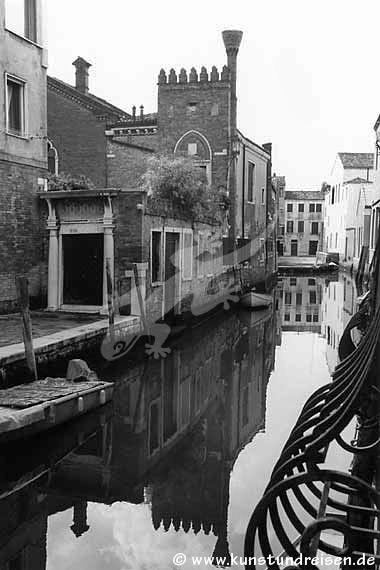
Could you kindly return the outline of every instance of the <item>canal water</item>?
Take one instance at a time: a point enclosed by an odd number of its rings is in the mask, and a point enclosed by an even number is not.
[[[188,557],[182,568],[194,568],[191,556],[241,556],[247,523],[266,486],[273,466],[305,401],[314,390],[330,380],[330,372],[336,364],[339,338],[356,308],[355,284],[347,274],[326,278],[311,276],[283,277],[277,285],[275,309],[270,312],[228,311],[191,330],[171,344],[171,353],[164,359],[127,363],[121,359],[101,371],[102,378],[116,383],[112,405],[48,434],[0,450],[0,570],[70,570],[84,568],[95,570],[165,570],[177,568],[172,558],[180,552]]]

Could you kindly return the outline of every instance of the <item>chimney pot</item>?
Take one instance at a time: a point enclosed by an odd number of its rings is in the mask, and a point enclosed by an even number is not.
[[[85,94],[89,93],[89,71],[88,71],[91,66],[91,64],[79,56],[73,63],[76,70],[76,82],[75,86],[77,90]]]

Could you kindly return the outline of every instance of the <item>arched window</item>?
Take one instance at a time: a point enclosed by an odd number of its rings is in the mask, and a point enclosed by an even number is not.
[[[205,172],[209,185],[212,181],[212,171],[211,167],[212,163],[212,153],[210,145],[206,137],[197,131],[192,130],[184,134],[177,142],[174,149],[174,153],[178,155],[191,157],[194,160],[195,164]]]
[[[52,142],[48,140],[47,145],[48,165],[48,169],[50,173],[54,174],[58,174],[58,154],[56,149],[52,143]]]

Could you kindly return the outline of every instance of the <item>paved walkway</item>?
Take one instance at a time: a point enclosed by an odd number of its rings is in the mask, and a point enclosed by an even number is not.
[[[102,337],[108,332],[108,319],[85,315],[75,315],[76,318],[71,318],[71,315],[60,315],[51,319],[41,316],[34,315],[33,319],[34,339],[33,344],[36,358],[60,351],[75,350],[75,345],[89,342],[97,337]],[[24,359],[24,346],[22,341],[0,347],[0,368]],[[115,330],[127,330],[135,335],[140,331],[140,316],[121,316],[115,318]],[[11,339],[11,329],[15,330],[15,323],[13,314],[10,320],[9,332],[5,333],[7,326],[7,319],[1,316],[0,329],[4,329],[4,333],[0,331],[0,337],[5,338],[7,334]]]
[[[98,315],[61,314],[37,311],[31,313],[33,332],[33,337],[37,338],[70,329],[82,324],[86,324],[102,320],[104,319]],[[21,318],[19,314],[0,315],[0,347],[2,347],[22,342],[22,333]]]

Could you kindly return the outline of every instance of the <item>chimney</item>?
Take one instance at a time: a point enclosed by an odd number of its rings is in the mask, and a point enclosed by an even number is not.
[[[76,69],[76,81],[75,86],[77,90],[85,94],[89,93],[89,73],[88,71],[91,66],[92,65],[81,57],[79,57],[72,63]]]
[[[229,143],[230,173],[228,187],[229,195],[231,199],[231,211],[230,238],[235,239],[236,235],[237,190],[236,175],[236,154],[235,143],[237,140],[237,103],[236,88],[237,66],[237,57],[243,33],[242,31],[234,30],[224,30],[222,35],[227,55],[227,62],[230,74],[230,108],[229,131]]]

